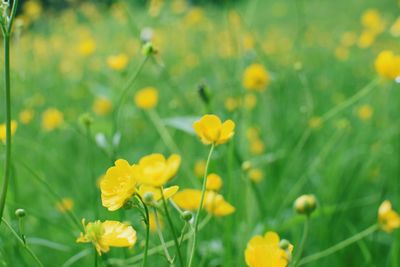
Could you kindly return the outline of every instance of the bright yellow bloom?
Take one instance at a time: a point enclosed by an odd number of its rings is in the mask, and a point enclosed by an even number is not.
[[[260,183],[262,180],[264,175],[262,170],[257,168],[253,168],[248,171],[248,176],[250,180],[256,183]]]
[[[147,109],[152,109],[157,105],[158,101],[158,91],[156,88],[152,87],[145,87],[137,92],[135,95],[134,99],[135,103],[139,108],[149,110]]]
[[[129,224],[123,223],[116,221],[109,221],[99,222],[101,221],[89,222],[86,226],[83,218],[82,222],[84,226],[85,231],[77,238],[76,242],[81,243],[86,243],[91,242],[95,247],[97,251],[100,255],[109,251],[110,247],[131,247],[135,244],[137,240],[136,231]]]
[[[6,142],[6,125],[5,123],[0,125],[0,141],[4,143]],[[18,123],[14,120],[12,120],[11,123],[11,136],[15,136],[14,135],[17,129]]]
[[[145,185],[141,185],[139,188],[137,193],[141,196],[142,199],[144,199],[145,194],[148,193],[152,193],[153,197],[153,201],[158,201],[162,199],[162,194],[161,196],[160,188],[152,187],[154,186]],[[170,187],[161,189],[163,190],[163,194],[165,199],[169,199],[170,198],[178,192],[179,188],[179,186],[172,186]]]
[[[196,121],[193,125],[194,130],[201,139],[202,142],[207,145],[210,144],[218,145],[223,144],[230,140],[233,137],[234,133],[235,124],[232,120],[228,120],[222,123],[219,117],[215,115],[204,115],[200,120]]]
[[[289,257],[293,248],[290,244],[288,251],[283,250],[279,245],[280,239],[278,234],[274,232],[268,232],[263,236],[254,236],[248,243],[245,252],[245,259],[247,266],[252,267],[286,267],[289,261]]]
[[[373,113],[373,108],[369,105],[363,105],[358,108],[357,113],[358,117],[362,120],[368,120],[372,117]]]
[[[34,111],[31,109],[23,109],[19,114],[19,119],[22,124],[29,124],[32,120],[34,116]]]
[[[176,175],[181,162],[181,157],[176,154],[171,155],[167,160],[162,154],[152,154],[141,158],[139,162],[135,167],[136,176],[139,183],[155,187],[160,187],[162,186]]]
[[[385,24],[381,17],[381,16],[378,10],[374,9],[367,9],[362,15],[361,21],[364,28],[371,32],[375,34],[378,34],[384,31],[385,27]]]
[[[46,110],[45,110],[42,115],[42,128],[46,131],[51,131],[61,126],[64,121],[64,116],[62,112],[55,108],[50,108]]]
[[[204,160],[199,160],[195,162],[194,171],[196,176],[200,178],[203,178],[205,170],[206,165],[206,161]]]
[[[212,191],[219,191],[221,188],[223,184],[223,182],[220,176],[214,173],[212,173],[207,176],[207,178],[206,189]]]
[[[101,195],[102,205],[112,212],[122,207],[131,197],[135,191],[136,181],[134,169],[134,165],[131,166],[126,160],[120,159],[115,162],[115,166],[109,168],[104,176],[100,182]]]
[[[377,72],[381,77],[393,80],[398,77],[400,76],[400,56],[396,55],[391,51],[386,50],[381,52],[380,52],[375,61],[375,68]]]
[[[378,212],[378,221],[380,225],[383,230],[389,233],[393,231],[395,229],[400,228],[400,217],[398,213],[392,209],[392,205],[390,201],[386,200],[380,205]]]
[[[73,209],[74,203],[72,199],[70,198],[64,198],[57,202],[56,205],[57,210],[63,213],[68,212],[66,211],[71,211]]]
[[[125,54],[119,54],[117,55],[113,55],[108,57],[107,59],[107,63],[108,65],[111,69],[120,71],[125,69],[129,62],[129,59],[127,55]]]
[[[261,91],[265,90],[270,81],[270,77],[269,74],[262,64],[252,64],[245,69],[243,76],[243,85],[246,89],[250,90]]]
[[[217,217],[229,215],[235,211],[235,208],[231,204],[224,200],[223,196],[214,192],[210,191],[206,191],[203,204],[203,208],[209,213]],[[201,190],[191,189],[187,189],[180,191],[173,196],[173,201],[181,208],[187,210],[194,211],[198,210],[200,205],[201,195]]]
[[[92,108],[93,112],[98,115],[101,116],[108,114],[112,109],[112,103],[108,98],[104,97],[97,97],[94,102]]]
[[[91,38],[87,38],[80,42],[77,49],[80,55],[87,56],[93,54],[96,49],[96,42]]]

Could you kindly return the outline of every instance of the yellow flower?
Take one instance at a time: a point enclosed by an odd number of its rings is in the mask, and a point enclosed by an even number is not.
[[[319,129],[322,125],[322,121],[321,117],[313,116],[315,117],[311,117],[308,122],[308,126],[312,129]]]
[[[390,201],[386,200],[380,205],[378,212],[378,221],[380,225],[383,230],[389,233],[393,231],[395,229],[400,228],[400,218],[399,214],[392,209],[392,205]]]
[[[138,181],[141,184],[147,185],[155,187],[160,187],[162,186],[176,175],[181,162],[181,157],[176,154],[171,155],[167,160],[162,154],[152,154],[141,158],[139,162],[135,167],[135,169]]]
[[[134,165],[131,166],[126,160],[120,159],[115,162],[115,166],[109,168],[104,176],[100,182],[101,195],[102,205],[107,208],[111,211],[115,211],[123,206],[127,200],[129,200],[135,191],[136,181],[134,170]]]
[[[223,182],[220,176],[214,173],[212,173],[207,176],[207,178],[206,189],[208,190],[215,191],[219,191],[221,188],[223,184]]]
[[[70,198],[64,198],[62,199],[56,203],[56,207],[60,212],[64,213],[68,211],[71,211],[73,208],[74,203],[72,199]]]
[[[375,34],[378,34],[384,31],[385,25],[378,10],[374,9],[367,9],[363,14],[361,20],[363,26],[369,31]]]
[[[224,103],[225,109],[229,111],[230,112],[234,111],[235,110],[239,107],[239,103],[238,100],[233,97],[230,97],[226,98],[226,99]]]
[[[81,233],[75,242],[82,243],[87,243],[91,242],[95,247],[99,255],[109,251],[110,247],[131,247],[135,244],[137,240],[136,231],[129,224],[123,223],[116,221],[109,221],[99,222],[101,221],[89,222],[86,226],[83,218],[82,222],[84,226],[84,233]]]
[[[33,1],[26,1],[23,6],[24,15],[33,20],[35,20],[39,17],[42,12],[42,8],[41,4],[37,1]]]
[[[265,150],[265,145],[263,141],[260,139],[259,138],[252,140],[250,143],[250,151],[252,155],[258,155],[262,154]]]
[[[289,261],[289,259],[293,246],[289,245],[288,251],[283,250],[279,245],[280,239],[278,234],[274,232],[268,232],[263,236],[254,236],[248,243],[245,252],[245,259],[247,266],[252,267],[286,267]]]
[[[0,141],[4,143],[6,142],[6,125],[5,123],[0,125]],[[18,124],[17,123],[15,120],[12,120],[11,123],[11,136],[15,136],[14,135],[17,129]]]
[[[243,77],[243,85],[246,89],[250,90],[261,91],[265,90],[265,89],[270,81],[269,73],[267,71],[262,64],[252,64],[245,69]]]
[[[254,109],[257,104],[257,97],[253,94],[246,94],[244,98],[243,104],[246,109],[250,110]]]
[[[162,197],[160,190],[160,189],[152,186],[146,185],[141,185],[139,188],[137,193],[141,196],[142,199],[144,199],[145,194],[148,193],[152,193],[153,197],[153,201],[158,201],[163,198]],[[170,186],[172,187],[164,188],[161,190],[163,190],[163,194],[165,199],[169,199],[170,198],[178,192],[179,188],[179,186]]]
[[[55,108],[50,108],[46,110],[45,110],[42,115],[42,128],[46,131],[51,131],[61,126],[64,121],[64,116],[62,112]]]
[[[386,50],[381,52],[380,52],[375,61],[375,68],[377,72],[381,77],[394,80],[396,78],[400,76],[400,56],[396,55],[391,51]]]
[[[201,139],[202,142],[207,145],[210,144],[218,145],[223,144],[230,140],[233,137],[234,133],[235,124],[232,120],[228,120],[222,123],[219,117],[215,115],[204,115],[200,120],[196,121],[193,125],[194,130]]]
[[[223,196],[214,192],[210,191],[206,191],[204,200],[203,204],[203,208],[209,213],[215,216],[225,216],[230,214],[234,212],[235,208],[231,204],[224,200]],[[173,201],[181,208],[187,210],[194,211],[198,210],[200,204],[201,196],[201,190],[191,189],[187,189],[180,191],[173,196]]]
[[[357,111],[357,113],[358,117],[362,120],[368,120],[372,117],[373,113],[373,110],[371,106],[369,105],[364,105],[360,107],[359,107]]]
[[[194,171],[196,176],[200,178],[203,178],[204,172],[205,172],[206,162],[205,160],[199,160],[195,162],[195,164]]]
[[[137,106],[138,107],[142,109],[146,109],[146,110],[154,108],[157,105],[158,101],[158,91],[156,88],[152,87],[145,87],[137,92],[135,95],[134,100]]]
[[[250,180],[256,183],[260,183],[262,180],[264,175],[261,169],[255,168],[253,168],[248,171],[248,176]]]
[[[400,35],[400,16],[399,19],[398,17],[392,26],[391,25],[390,31],[391,35],[395,37],[399,37]]]
[[[87,56],[93,54],[96,49],[96,42],[91,38],[87,38],[80,42],[77,49],[80,55]]]
[[[94,102],[92,108],[93,112],[98,115],[101,116],[108,114],[112,109],[112,103],[108,98],[104,97],[97,97]]]
[[[375,33],[368,31],[363,31],[361,35],[359,36],[358,43],[357,43],[360,48],[367,48],[372,45],[375,40],[376,36]]]
[[[32,120],[34,116],[34,111],[31,109],[23,109],[19,114],[19,119],[22,124],[29,124]]]
[[[157,225],[155,215],[152,211],[149,215],[149,227],[151,232],[153,233],[157,231]],[[160,214],[157,214],[158,218],[158,222],[161,229],[162,229],[164,225],[163,224],[163,220],[162,222]]]
[[[128,64],[129,60],[128,56],[125,54],[119,54],[117,55],[113,55],[108,57],[107,59],[107,63],[108,65],[111,69],[120,71],[125,69]]]

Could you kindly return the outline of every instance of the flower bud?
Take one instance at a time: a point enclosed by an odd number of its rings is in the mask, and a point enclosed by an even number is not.
[[[154,194],[151,192],[146,192],[143,197],[144,202],[147,203],[152,203],[154,199]]]
[[[156,53],[156,49],[155,51],[153,44],[151,42],[147,42],[143,45],[142,50],[143,55],[148,56],[149,56]]]
[[[15,212],[16,217],[20,218],[25,217],[26,213],[24,209],[17,209]]]
[[[183,220],[188,221],[190,221],[191,220],[193,216],[191,212],[189,211],[184,211],[181,216]]]
[[[251,169],[252,165],[253,164],[249,161],[244,161],[242,164],[242,170],[247,171]]]
[[[290,242],[288,240],[284,239],[282,239],[279,244],[279,247],[284,250],[287,250],[289,248],[290,244]]]
[[[303,195],[296,199],[294,204],[294,208],[296,212],[300,214],[309,215],[315,210],[317,206],[317,202],[315,196],[310,194],[311,195]]]
[[[84,114],[82,114],[79,118],[80,123],[86,127],[89,127],[93,122],[93,118],[90,114],[86,113]]]

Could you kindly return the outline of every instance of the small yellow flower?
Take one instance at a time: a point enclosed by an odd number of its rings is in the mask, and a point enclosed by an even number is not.
[[[390,201],[386,200],[380,205],[378,212],[378,221],[380,225],[383,230],[389,233],[398,228],[400,228],[400,217],[398,213],[392,209],[392,205]]]
[[[270,81],[269,73],[267,71],[262,64],[252,64],[245,69],[243,76],[243,84],[244,88],[249,89],[247,90],[261,91],[265,90]]]
[[[19,114],[19,119],[22,124],[29,124],[32,120],[34,116],[34,111],[31,109],[23,109]]]
[[[127,200],[129,200],[135,191],[136,183],[134,168],[135,164],[131,166],[126,160],[120,159],[115,162],[115,166],[109,168],[104,176],[100,182],[101,195],[102,205],[111,211],[115,211],[123,206]]]
[[[248,176],[250,180],[256,183],[260,183],[262,180],[264,176],[263,171],[261,169],[255,168],[253,168],[248,171]]]
[[[5,123],[0,125],[0,141],[4,143],[6,142],[6,125]],[[14,120],[12,120],[11,123],[11,136],[15,136],[14,135],[17,129],[18,123]]]
[[[227,97],[224,103],[225,109],[230,112],[234,111],[235,110],[239,107],[239,102],[236,98],[232,97],[228,97],[228,99]]]
[[[248,243],[245,252],[245,259],[247,266],[252,267],[286,267],[289,261],[293,248],[290,244],[287,252],[279,246],[280,239],[278,234],[274,232],[268,232],[263,236],[257,235],[252,238]]]
[[[357,43],[360,48],[367,48],[371,46],[374,42],[376,38],[376,37],[375,33],[368,31],[363,31],[359,37],[358,42],[359,43]]]
[[[125,54],[119,54],[117,55],[113,55],[108,57],[107,59],[107,63],[110,68],[114,70],[120,71],[125,69],[129,62],[129,59],[127,55]]]
[[[219,191],[221,188],[223,184],[223,182],[220,176],[214,173],[212,173],[207,176],[207,178],[206,189],[212,191]]]
[[[157,105],[158,101],[158,91],[156,88],[152,87],[145,87],[137,92],[135,95],[134,99],[135,103],[139,108],[147,110],[152,109]]]
[[[135,167],[136,176],[139,183],[155,187],[160,187],[162,186],[176,175],[181,162],[181,157],[176,154],[171,155],[167,160],[162,154],[152,154],[141,158],[139,162]]]
[[[319,129],[322,125],[322,121],[321,117],[313,116],[315,117],[311,117],[308,122],[308,126],[312,129]]]
[[[73,208],[74,203],[72,199],[70,198],[64,198],[57,202],[56,205],[57,210],[61,212],[62,213],[64,213],[68,211],[71,211]]]
[[[33,0],[29,1],[26,1],[23,6],[24,15],[30,19],[34,20],[38,19],[40,15],[42,12],[42,8],[41,4],[37,1]]]
[[[85,231],[77,238],[76,243],[87,243],[91,242],[95,247],[99,255],[100,255],[109,251],[110,247],[131,247],[135,244],[137,240],[136,231],[129,224],[123,223],[116,221],[109,221],[99,222],[101,221],[90,222],[85,225],[85,221],[83,218],[82,222],[84,226]]]
[[[103,116],[111,112],[112,108],[112,103],[108,98],[104,97],[97,97],[94,102],[92,108],[93,112],[98,115],[101,116]]]
[[[219,117],[215,115],[204,115],[200,120],[196,121],[193,125],[194,130],[201,139],[202,142],[207,145],[210,144],[218,145],[223,144],[227,142],[232,138],[234,134],[235,124],[232,120],[228,120],[222,123]]]
[[[205,170],[206,165],[206,161],[204,160],[199,160],[195,162],[194,171],[196,176],[200,178],[203,178]]]
[[[91,38],[87,38],[80,42],[77,49],[79,53],[80,54],[84,56],[88,56],[94,53],[96,49],[96,42]]]
[[[385,27],[385,24],[381,17],[381,16],[378,10],[374,9],[367,9],[362,15],[361,22],[365,29],[375,34],[378,34],[384,31]]]
[[[257,104],[257,97],[253,94],[246,94],[244,98],[243,104],[244,106],[247,110],[251,110],[255,108]]]
[[[140,195],[143,200],[146,193],[152,193],[153,197],[153,201],[157,202],[158,201],[162,199],[162,195],[161,194],[160,189],[152,186],[146,185],[141,185],[139,188],[137,193]],[[161,189],[163,190],[163,194],[165,199],[169,199],[170,198],[178,192],[179,188],[179,186],[172,186],[170,187]]]
[[[64,116],[62,112],[55,108],[50,108],[46,110],[45,110],[42,115],[42,127],[44,130],[45,131],[50,131],[55,130],[55,129],[60,127],[64,121]]]
[[[371,119],[371,118],[373,115],[373,108],[369,105],[363,105],[359,107],[357,111],[357,114],[360,119],[365,121]]]
[[[250,151],[252,155],[258,155],[262,154],[265,150],[265,145],[263,141],[260,139],[259,138],[252,140],[250,143]]]
[[[391,51],[386,50],[379,53],[375,61],[375,67],[376,71],[381,77],[393,80],[398,77],[400,76],[400,56],[396,55]]]

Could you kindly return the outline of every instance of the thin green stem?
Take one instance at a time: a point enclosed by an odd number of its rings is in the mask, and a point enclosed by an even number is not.
[[[45,267],[44,266],[36,255],[28,246],[24,241],[12,227],[3,217],[1,220],[3,220],[2,221],[10,231],[20,244],[28,253],[34,260],[38,266],[43,267]]]
[[[163,206],[165,211],[165,215],[167,219],[169,226],[171,230],[174,242],[177,252],[179,262],[182,267],[184,266],[179,244],[178,242],[177,235],[175,231],[175,228],[172,221],[170,216],[169,213],[166,201],[163,193],[163,189],[161,187],[160,190],[162,198]]]
[[[347,239],[342,241],[335,245],[327,249],[322,251],[303,258],[299,261],[298,266],[301,266],[320,259],[328,256],[333,254],[338,251],[368,236],[373,233],[379,229],[379,225],[375,224],[357,234]]]
[[[97,267],[98,265],[98,254],[95,248],[94,251],[94,267]]]
[[[153,209],[155,220],[157,231],[161,244],[162,247],[164,251],[165,256],[167,260],[172,267],[173,263],[173,260],[170,255],[168,251],[168,249],[165,243],[165,240],[163,236],[161,226],[158,215],[157,210],[154,206]]]
[[[208,170],[211,159],[212,154],[216,145],[212,144],[208,155],[204,173],[202,191],[199,208],[198,209],[195,217],[194,228],[193,238],[193,242],[190,254],[188,267],[191,267],[193,263],[195,249],[196,245],[198,228],[199,219],[203,205],[205,195],[207,180]]]
[[[301,259],[304,248],[308,237],[309,229],[310,216],[308,215],[307,215],[305,220],[304,225],[303,233],[296,257],[293,264],[293,267],[295,267],[298,265],[299,261],[299,259]]]
[[[144,202],[142,198],[137,194],[136,196],[140,201],[143,207],[145,212],[143,216],[142,214],[146,227],[146,237],[145,242],[144,255],[142,265],[142,267],[145,267],[147,263],[149,246],[150,227],[150,222],[149,211],[147,206]]]

